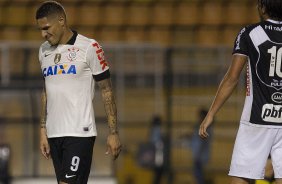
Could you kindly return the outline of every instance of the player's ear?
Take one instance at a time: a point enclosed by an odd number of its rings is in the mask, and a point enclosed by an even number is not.
[[[265,15],[266,15],[266,10],[264,6],[262,6],[261,9],[262,14]]]
[[[261,20],[265,20],[265,19],[267,16],[266,10],[264,5],[263,7],[263,5],[259,3],[257,6],[258,12]]]
[[[59,15],[59,22],[61,26],[64,26],[66,21],[65,17],[63,15]]]

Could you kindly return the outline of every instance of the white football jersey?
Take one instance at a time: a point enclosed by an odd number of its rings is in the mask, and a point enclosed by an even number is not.
[[[42,44],[39,50],[39,59],[43,75],[45,79],[45,83],[47,98],[47,115],[46,126],[48,138],[57,137],[70,136],[83,137],[96,136],[97,134],[94,116],[94,111],[92,102],[94,95],[95,80],[93,79],[93,75],[97,76],[101,75],[109,69],[104,57],[104,53],[100,45],[94,40],[78,34],[74,31],[74,34],[67,44],[61,45],[51,46],[47,41]]]

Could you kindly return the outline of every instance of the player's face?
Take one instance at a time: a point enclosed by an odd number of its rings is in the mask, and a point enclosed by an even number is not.
[[[40,19],[37,20],[37,24],[39,28],[39,30],[41,30],[42,37],[52,45],[55,45],[59,44],[63,34],[63,29],[64,25],[63,21],[65,21],[59,17],[55,16],[57,17],[44,17]]]

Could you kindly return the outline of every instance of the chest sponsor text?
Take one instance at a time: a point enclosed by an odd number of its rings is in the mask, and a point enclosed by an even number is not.
[[[43,69],[43,76],[46,77],[56,75],[72,74],[76,74],[77,73],[76,71],[76,67],[75,65],[71,65],[63,64],[65,65],[60,65],[50,66]]]
[[[262,112],[261,116],[264,121],[276,123],[282,123],[282,105],[266,104],[264,104],[262,108]]]

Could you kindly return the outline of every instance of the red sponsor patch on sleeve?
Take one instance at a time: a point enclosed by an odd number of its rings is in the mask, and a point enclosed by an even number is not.
[[[91,45],[96,49],[96,53],[100,64],[102,68],[102,70],[105,70],[106,66],[108,66],[108,65],[105,59],[104,52],[101,46],[96,42]]]

